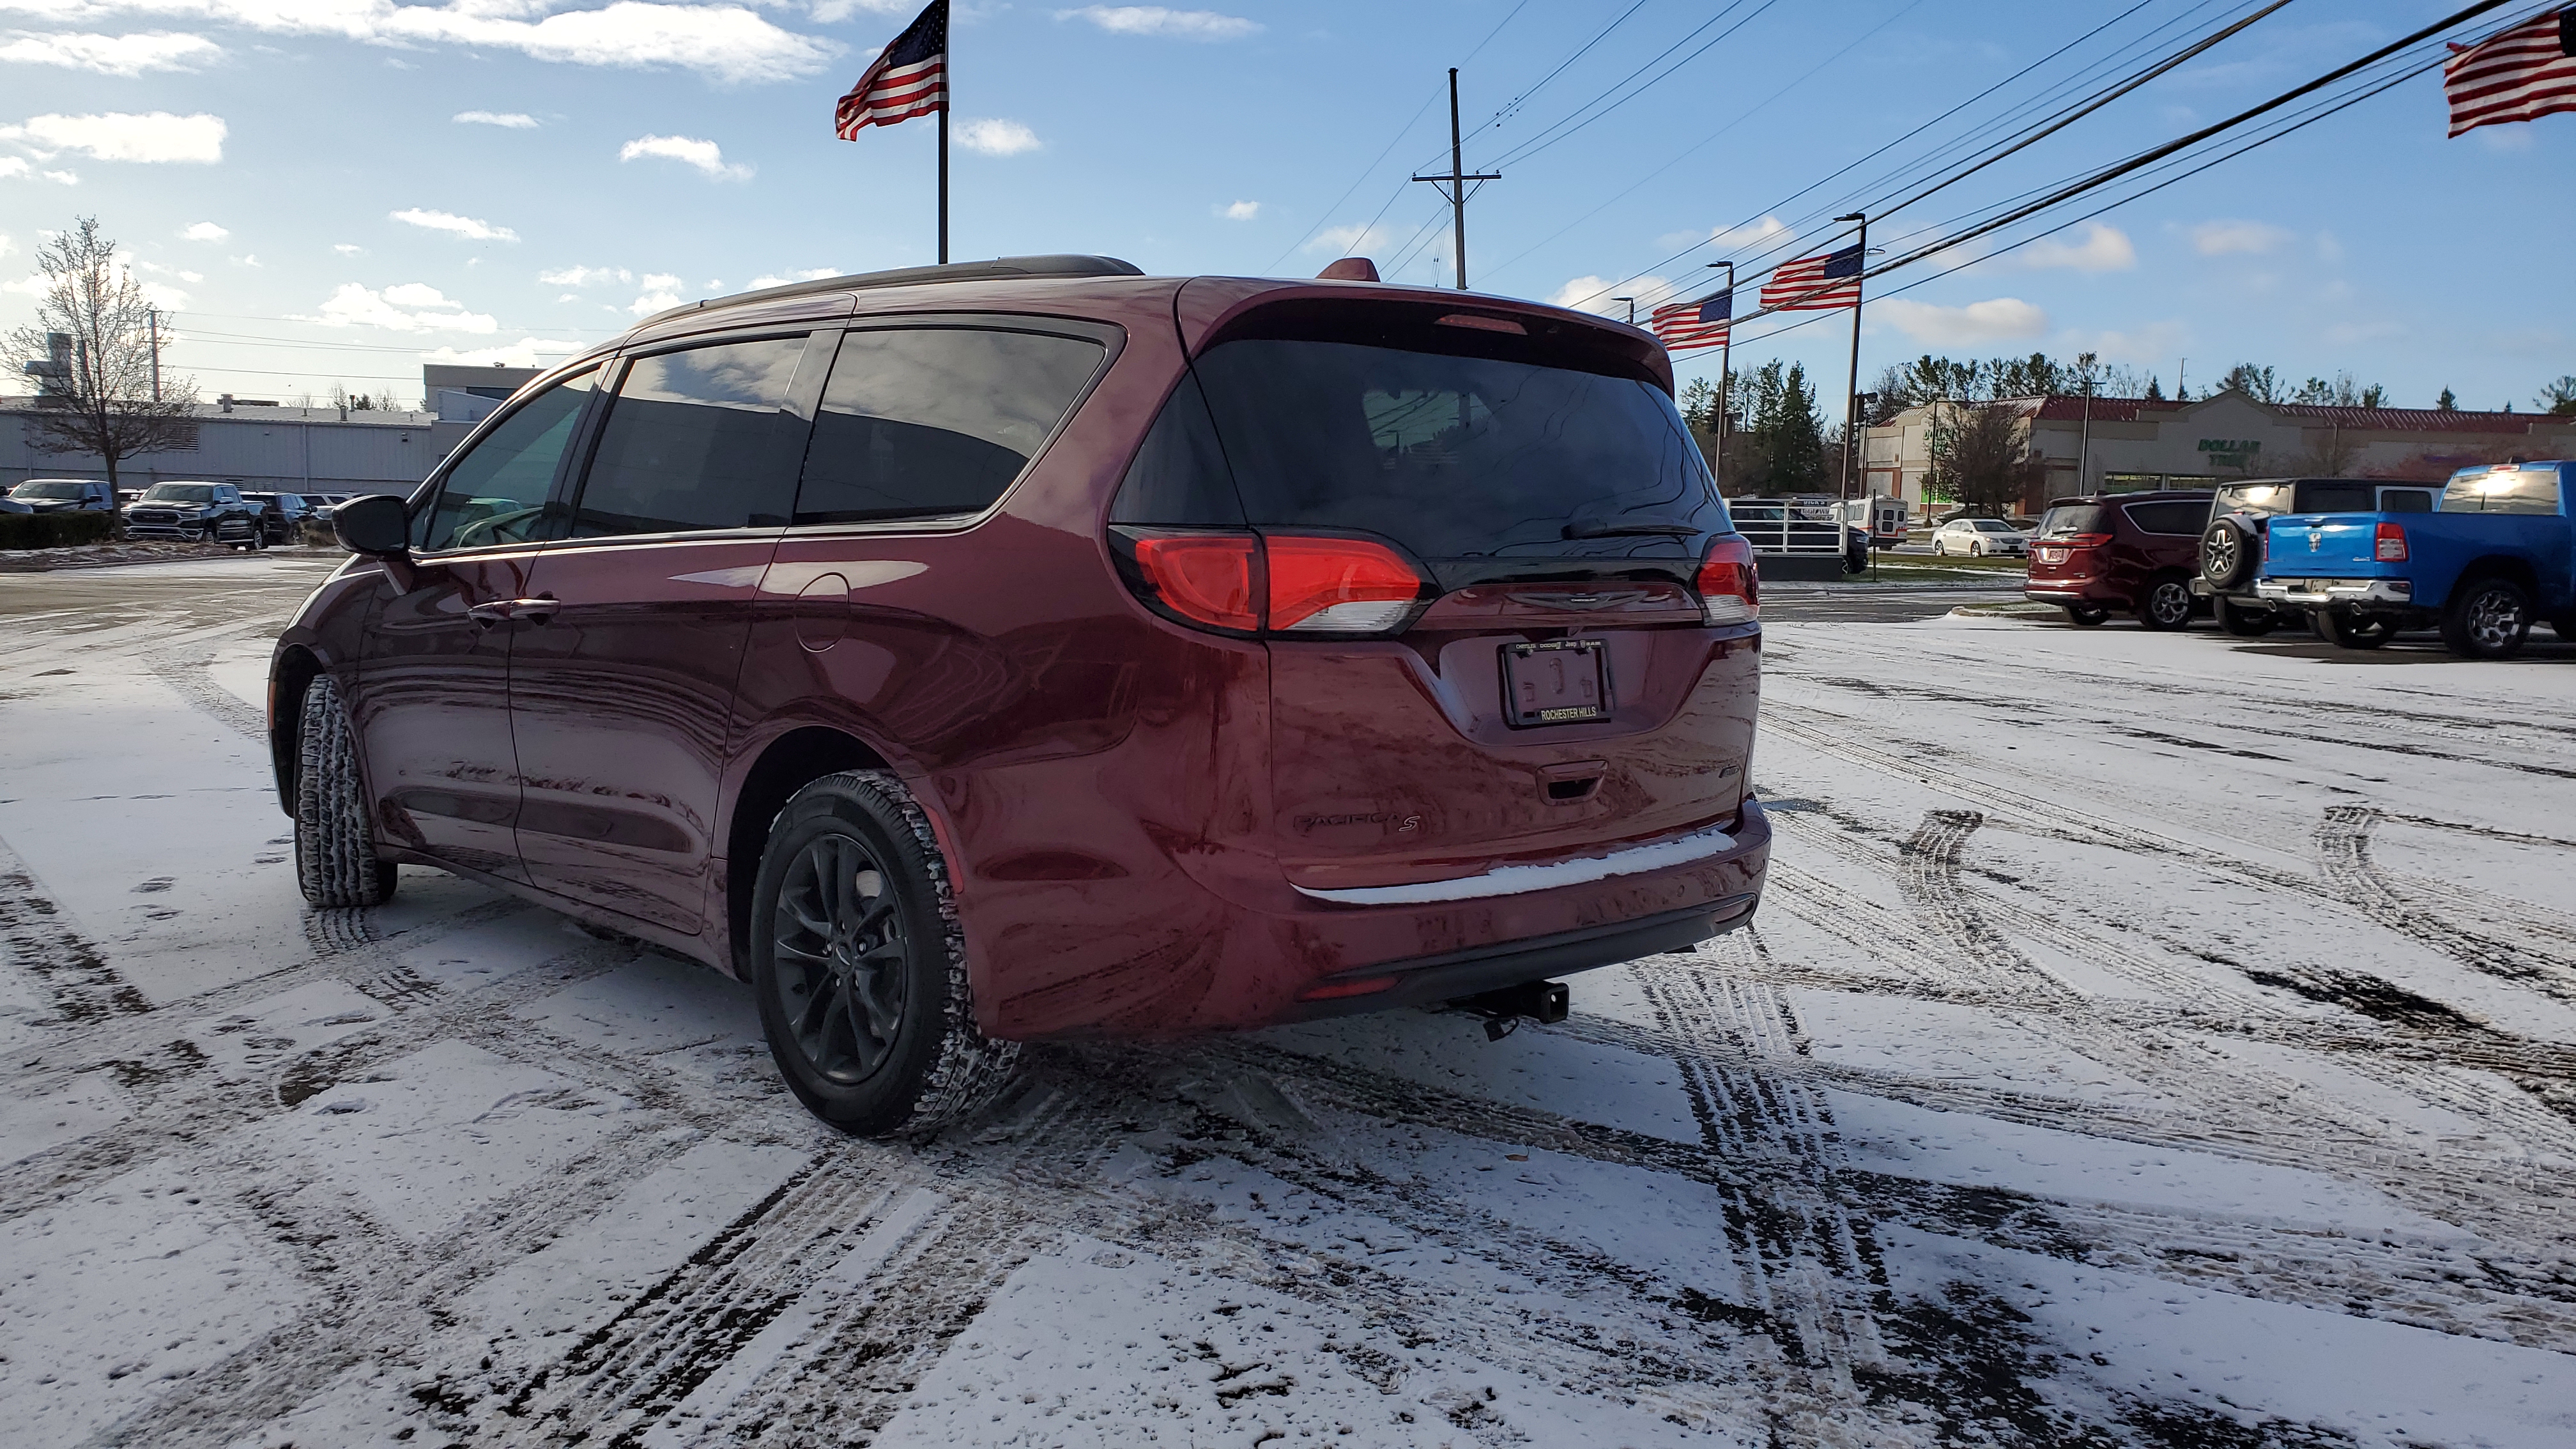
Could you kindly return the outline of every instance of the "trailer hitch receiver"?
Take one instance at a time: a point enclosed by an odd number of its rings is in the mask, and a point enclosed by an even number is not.
[[[1569,990],[1563,982],[1541,981],[1504,988],[1452,1001],[1449,1006],[1484,1018],[1488,1041],[1498,1041],[1511,1033],[1524,1018],[1546,1025],[1560,1023],[1568,1016]]]

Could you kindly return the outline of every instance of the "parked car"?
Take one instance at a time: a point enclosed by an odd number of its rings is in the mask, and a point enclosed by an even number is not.
[[[32,505],[6,496],[0,496],[0,513],[26,515],[37,511]]]
[[[2201,490],[2173,490],[2064,499],[2051,503],[2033,537],[2025,597],[2063,606],[2072,623],[2098,626],[2114,609],[2133,613],[2144,628],[2182,630],[2202,607],[2189,588],[2197,546],[2212,494]]]
[[[1975,557],[1993,555],[2028,556],[2030,534],[2001,519],[1961,517],[1944,523],[1932,533],[1931,550],[1937,556],[1961,555]]]
[[[2442,488],[2434,510],[2286,515],[2270,520],[2258,592],[2277,607],[2303,609],[2313,616],[2320,634],[2345,647],[2375,648],[2406,627],[2438,627],[2446,648],[2464,657],[2502,660],[2520,651],[2535,620],[2547,619],[2562,638],[2576,638],[2576,581],[2571,581],[2570,475],[2576,462],[2544,461],[2474,467],[2457,471]]]
[[[263,534],[268,544],[286,544],[296,542],[300,536],[302,524],[314,515],[314,510],[303,495],[280,492],[244,493],[245,499],[261,505]]]
[[[2222,485],[2215,492],[2199,547],[2197,571],[2190,584],[2193,593],[2208,600],[2216,621],[2227,634],[2248,637],[2263,635],[2285,622],[2299,622],[2303,611],[2276,608],[2257,591],[2265,529],[2271,518],[2286,514],[2431,511],[2438,488],[2420,483],[2395,484],[2365,479],[2301,478],[2252,480]]]
[[[7,495],[10,499],[28,506],[28,511],[40,513],[80,511],[114,511],[108,487],[104,482],[69,479],[30,479],[13,487]]]
[[[127,537],[215,541],[250,551],[266,547],[259,509],[230,484],[206,482],[161,482],[152,485],[122,511]]]
[[[334,512],[353,558],[303,605],[273,654],[273,757],[306,897],[324,907],[383,901],[402,862],[437,866],[680,952],[751,982],[781,1076],[817,1115],[853,1133],[917,1132],[985,1101],[1029,1039],[1230,1029],[1388,1007],[1448,1004],[1503,1024],[1563,1014],[1563,974],[1675,949],[1750,921],[1764,881],[1770,827],[1747,785],[1760,659],[1754,564],[1673,404],[1670,359],[1645,333],[1544,304],[1366,282],[1147,278],[1109,259],[1057,256],[800,283],[666,312],[519,389],[409,499],[357,497]]]

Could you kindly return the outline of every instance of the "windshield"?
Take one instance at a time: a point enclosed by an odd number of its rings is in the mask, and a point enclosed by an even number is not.
[[[211,502],[214,496],[214,486],[203,484],[175,484],[165,483],[153,485],[143,493],[141,501],[150,502]]]
[[[2078,504],[2051,507],[2042,520],[2036,536],[2045,539],[2060,539],[2088,533],[2107,533],[2111,527],[2106,509],[2098,505]]]
[[[9,496],[20,499],[54,500],[59,499],[77,500],[88,496],[90,486],[75,482],[27,482],[12,489]]]
[[[2438,511],[2531,514],[2558,514],[2560,497],[2559,471],[2555,467],[2516,468],[2508,466],[2465,472],[2454,476],[2445,487]]]
[[[1974,520],[1973,527],[1982,532],[2011,532],[2015,531],[2010,524],[2000,520]]]
[[[1731,531],[1726,508],[1670,396],[1646,381],[1510,360],[1319,340],[1250,339],[1221,344],[1196,365],[1249,524],[1365,530],[1393,539],[1425,559],[1488,556],[1696,556],[1695,535]]]

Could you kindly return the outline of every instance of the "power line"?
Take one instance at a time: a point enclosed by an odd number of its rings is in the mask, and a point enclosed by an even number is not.
[[[1489,164],[1496,167],[1513,164],[1544,151],[1603,118],[1677,72],[1766,13],[1778,0],[1764,0],[1751,12],[1676,63],[1586,117],[1583,113],[1628,85],[1673,52],[1725,18],[1746,0],[1731,0],[1715,16],[1557,122]]]

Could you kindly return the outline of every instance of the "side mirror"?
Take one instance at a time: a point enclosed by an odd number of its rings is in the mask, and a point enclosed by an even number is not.
[[[359,555],[377,558],[393,558],[408,555],[409,520],[403,499],[379,494],[350,499],[332,511],[331,522],[336,539],[345,547]]]

